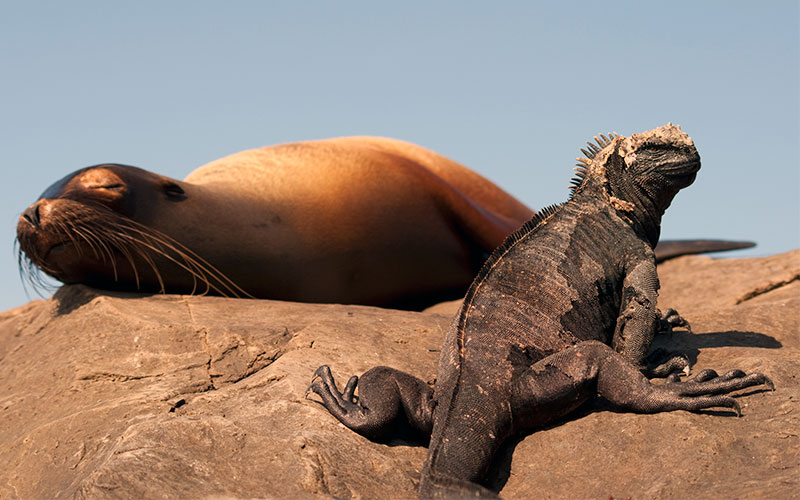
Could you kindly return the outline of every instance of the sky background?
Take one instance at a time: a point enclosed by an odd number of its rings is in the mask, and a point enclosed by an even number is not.
[[[751,239],[759,245],[736,256],[769,255],[800,247],[799,57],[798,1],[544,2],[527,1],[283,2],[259,1],[0,1],[0,284],[0,311],[38,297],[33,289],[26,294],[18,274],[14,242],[17,217],[52,183],[78,168],[104,162],[131,164],[179,179],[204,163],[241,150],[290,141],[353,135],[381,135],[422,144],[483,174],[535,209],[565,200],[578,148],[595,134],[613,131],[626,135],[677,122],[694,139],[704,164],[694,185],[679,194],[663,221],[662,238],[704,238]]]

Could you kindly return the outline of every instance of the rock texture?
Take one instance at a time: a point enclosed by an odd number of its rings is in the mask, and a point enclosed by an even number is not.
[[[315,367],[328,362],[340,382],[381,363],[433,380],[441,341],[457,303],[447,303],[419,313],[364,307],[198,297],[103,294],[79,285],[61,288],[54,297],[0,314],[0,498],[413,498],[426,449],[411,442],[374,443],[345,429],[318,404],[303,397]],[[706,257],[685,257],[661,265],[661,307],[675,307],[692,323],[694,333],[680,332],[659,339],[659,344],[686,352],[699,368],[759,370],[774,378],[776,392],[751,391],[742,400],[743,418],[721,411],[643,415],[616,413],[600,401],[585,407],[562,424],[524,436],[509,444],[492,471],[492,483],[504,498],[798,498],[800,483],[800,256],[800,251],[759,259],[712,260]]]

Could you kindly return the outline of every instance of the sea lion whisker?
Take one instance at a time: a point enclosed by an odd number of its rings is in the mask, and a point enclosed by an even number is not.
[[[211,285],[206,276],[193,269],[193,266],[200,270],[203,268],[192,262],[186,255],[176,249],[173,249],[178,258],[159,248],[157,239],[156,243],[148,242],[141,238],[137,238],[126,233],[120,233],[120,236],[129,240],[130,242],[135,243],[134,248],[138,249],[138,254],[152,267],[162,288],[162,292],[165,292],[164,284],[156,265],[147,252],[142,249],[146,248],[170,261],[186,271],[192,276],[194,284],[192,294],[197,288],[196,284],[198,279],[207,284],[207,289],[206,293],[212,288],[220,292],[221,295],[227,296],[224,292]]]
[[[206,293],[212,288],[223,296],[244,297],[255,298],[240,287],[232,280],[214,266],[190,249],[173,238],[165,234],[127,218],[126,221],[132,225],[125,227],[143,235],[152,238],[179,255],[185,262],[191,263],[198,268],[199,273],[191,273],[206,283],[207,288]],[[217,281],[220,286],[216,286],[209,280],[209,276]],[[190,272],[186,267],[180,266]]]
[[[206,286],[206,290],[203,294],[207,293],[213,288],[205,273],[204,269],[190,257],[185,254],[168,241],[155,235],[152,230],[144,231],[138,228],[125,226],[124,229],[131,230],[138,235],[132,235],[124,232],[124,234],[138,251],[142,257],[146,259],[157,275],[159,282],[163,284],[158,270],[155,264],[141,247],[143,246],[171,261],[188,272],[192,276],[193,282],[192,294],[196,293],[198,280],[204,282]],[[169,254],[170,252],[176,254],[176,258]],[[181,258],[180,262],[176,259]]]
[[[225,274],[210,263],[179,242],[162,233],[150,233],[149,236],[155,239],[167,248],[175,253],[188,265],[195,269],[194,275],[206,284],[206,290],[203,294],[207,293],[213,289],[224,296],[242,297],[243,296],[253,298],[250,294],[245,291],[229,278]],[[214,285],[212,279],[216,281],[219,285]]]
[[[118,238],[121,232],[118,225],[114,224],[104,224],[99,221],[93,221],[92,226],[93,231],[97,235],[98,233],[111,243],[111,248],[100,236],[96,236],[103,247],[114,270],[114,276],[115,282],[118,278],[117,274],[116,261],[112,248],[121,253],[129,263],[134,274],[137,289],[140,289],[140,279],[129,241]]]
[[[207,295],[212,289],[217,291],[224,296],[228,296],[225,292],[219,289],[212,284],[207,274],[207,270],[190,256],[181,251],[172,245],[166,244],[166,248],[172,251],[176,256],[175,258],[171,257],[168,253],[162,250],[162,254],[187,271],[192,276],[193,284],[191,294],[197,294],[199,282],[205,283],[205,290],[199,295]],[[165,243],[157,240],[156,240],[160,245]]]
[[[167,257],[162,250],[148,245],[143,246],[141,238],[134,235],[129,234],[132,228],[126,225],[128,220],[114,214],[113,221],[102,219],[95,221],[95,227],[108,239],[113,243],[113,247],[122,254],[129,263],[134,274],[137,289],[141,289],[141,280],[134,253],[142,258],[153,271],[162,293],[166,293],[166,286],[161,273],[149,254],[148,250]],[[115,267],[113,252],[109,249],[109,257]],[[141,234],[141,230],[136,232]]]
[[[38,270],[29,258],[24,253],[22,249],[22,245],[19,240],[19,238],[15,238],[14,247],[17,254],[18,272],[27,296],[27,290],[26,283],[28,283],[38,292],[39,289],[36,284],[32,276],[31,267],[34,267]]]
[[[27,285],[30,285],[39,296],[44,296],[44,292],[55,288],[54,286],[46,282],[44,278],[45,271],[30,258],[25,253],[22,249],[23,244],[17,239],[15,239],[15,246],[17,246],[18,260],[18,270],[20,274],[26,294],[29,298]]]
[[[111,265],[115,281],[119,278],[116,266],[112,253],[103,240],[96,232],[93,226],[90,222],[83,222],[81,223],[75,223],[71,225],[73,230],[90,248],[95,257],[102,260],[103,263],[107,263]]]
[[[105,255],[101,255],[100,251],[96,245],[96,240],[92,234],[90,228],[85,226],[81,226],[76,224],[77,225],[73,225],[73,231],[84,241],[85,241],[92,251],[96,259],[97,258],[102,258],[105,263]]]
[[[159,254],[170,260],[188,272],[192,277],[193,283],[191,293],[193,295],[197,294],[198,286],[198,282],[203,282],[206,289],[199,295],[205,295],[215,288],[211,283],[206,274],[206,270],[193,259],[178,248],[167,239],[159,237],[155,231],[146,231],[133,227],[132,229],[138,233],[154,247]],[[223,296],[227,296],[221,290],[220,292]],[[175,258],[170,254],[175,253]],[[180,259],[179,263],[176,259]]]
[[[131,245],[126,241],[119,237],[119,232],[106,232],[105,235],[114,248],[127,260],[130,265],[133,272],[137,290],[141,289],[141,283],[139,274],[131,249]],[[109,250],[109,256],[113,263],[115,260],[110,249]],[[116,281],[117,279],[116,264],[113,264],[114,268],[114,275]],[[158,273],[156,270],[156,274],[158,277]]]
[[[71,227],[76,225],[75,221],[81,221],[84,214],[75,212],[75,211],[67,209],[62,214],[58,214],[52,219],[52,223],[56,225],[60,233],[69,238],[74,244],[75,240],[70,231]]]
[[[96,225],[92,224],[86,226],[87,236],[97,243],[103,263],[107,262],[114,268],[115,280],[117,279],[116,266],[112,250],[101,236],[107,234],[103,229],[99,228]]]
[[[66,220],[58,219],[54,222],[56,223],[56,227],[60,229],[59,233],[67,237],[75,248],[79,255],[83,255],[82,249],[77,240],[73,234],[71,227],[74,227],[74,224],[69,224]]]
[[[119,238],[115,233],[106,233],[106,237],[112,245],[114,249],[122,255],[129,264],[133,272],[137,290],[141,288],[139,273],[132,253],[128,245],[128,243]],[[113,263],[116,261],[112,252],[109,248],[109,257]],[[115,274],[115,280],[117,279],[116,272]],[[114,264],[114,268],[116,269],[116,264]]]
[[[101,219],[93,222],[93,232],[102,234],[114,250],[118,251],[130,263],[137,289],[141,289],[141,279],[134,254],[139,255],[153,271],[160,286],[162,294],[166,289],[164,281],[158,267],[152,259],[148,252],[150,250],[156,253],[163,254],[161,250],[147,245],[143,248],[141,239],[135,235],[128,234],[129,228],[117,222],[123,222],[115,215],[113,223],[105,219]],[[118,280],[116,269],[116,263],[111,249],[104,242],[103,246],[115,271],[114,279]]]
[[[97,239],[98,243],[103,251],[103,262],[109,262],[113,269],[114,275],[115,280],[117,280],[117,275],[116,260],[112,250],[100,235],[93,231],[92,234]],[[107,234],[106,232],[101,234]]]
[[[160,293],[166,293],[166,287],[162,276],[157,265],[148,252],[143,250],[138,240],[136,244],[132,245],[132,249],[150,266],[155,275],[160,288]],[[137,289],[139,285],[138,274],[137,275]],[[134,267],[134,272],[137,272],[135,268],[135,264],[131,263]]]

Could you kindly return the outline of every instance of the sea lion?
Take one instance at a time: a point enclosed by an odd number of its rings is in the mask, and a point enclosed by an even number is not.
[[[50,186],[18,219],[19,247],[35,266],[64,283],[82,283],[102,289],[185,293],[208,291],[219,294],[300,301],[351,303],[416,308],[460,296],[490,251],[533,214],[532,210],[483,177],[461,165],[422,147],[389,138],[352,137],[286,144],[241,152],[202,166],[180,181],[131,166],[104,164],[78,170]]]
[[[37,268],[65,283],[81,283],[108,290],[178,293],[202,293],[311,302],[351,303],[417,309],[461,296],[490,252],[535,212],[488,180],[458,163],[419,146],[390,138],[350,137],[279,145],[241,152],[201,166],[180,181],[135,167],[116,164],[95,165],[73,172],[48,188],[18,219],[19,265],[35,280]]]

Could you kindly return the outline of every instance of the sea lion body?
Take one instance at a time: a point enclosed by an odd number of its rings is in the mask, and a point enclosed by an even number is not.
[[[209,163],[179,181],[133,167],[117,165],[101,165],[77,171],[51,186],[22,216],[18,225],[19,244],[34,264],[65,283],[83,283],[105,289],[181,292],[203,291],[205,285],[185,269],[186,262],[154,252],[119,251],[99,227],[134,225],[171,238],[227,278],[211,278],[213,293],[299,301],[351,303],[417,308],[461,295],[490,251],[534,212],[476,172],[431,151],[396,139],[356,137],[286,144],[241,152]],[[97,236],[66,235],[63,228],[98,213],[125,218],[82,229]]]

